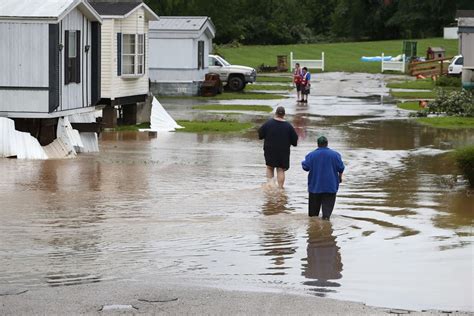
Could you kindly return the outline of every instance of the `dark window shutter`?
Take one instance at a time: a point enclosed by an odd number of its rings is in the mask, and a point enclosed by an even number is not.
[[[91,69],[91,96],[92,106],[98,103],[101,97],[101,43],[101,26],[99,22],[92,22],[91,27]]]
[[[147,41],[146,34],[144,34],[143,37],[143,74],[147,73],[146,72],[147,67],[146,66],[146,51]]]
[[[69,61],[69,54],[68,56],[69,50],[69,31],[66,30],[65,32],[64,45],[63,52],[64,50],[64,84],[68,84],[70,82],[69,80],[70,76]]]
[[[53,112],[59,105],[59,101],[60,69],[60,58],[59,43],[60,39],[59,24],[49,24],[49,89],[49,113]]]
[[[81,82],[81,56],[83,51],[81,45],[81,33],[78,29],[78,31],[76,31],[76,51],[75,70],[75,75],[74,82],[79,83]]]
[[[198,41],[198,69],[203,69],[204,67],[204,41]]]
[[[117,75],[120,76],[121,76],[122,72],[122,68],[121,70],[122,64],[122,33],[117,33]]]

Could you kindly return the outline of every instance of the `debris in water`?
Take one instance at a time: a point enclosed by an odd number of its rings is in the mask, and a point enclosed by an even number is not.
[[[105,311],[122,310],[131,310],[133,309],[138,310],[138,308],[132,305],[103,305],[99,311]]]
[[[152,299],[143,299],[139,298],[138,301],[150,303],[164,303],[176,301],[179,299],[177,298],[170,298]]]
[[[29,291],[28,290],[25,290],[21,291],[9,291],[2,293],[0,293],[0,296],[9,296],[20,295],[25,293]]]

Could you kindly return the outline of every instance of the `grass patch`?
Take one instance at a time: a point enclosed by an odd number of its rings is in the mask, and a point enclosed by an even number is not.
[[[250,66],[256,68],[262,64],[269,65],[276,65],[276,56],[280,55],[284,55],[288,56],[288,63],[290,52],[293,52],[296,59],[321,59],[321,52],[325,52],[325,71],[330,72],[339,71],[354,72],[377,73],[381,72],[381,62],[363,62],[359,59],[363,56],[379,56],[383,52],[387,56],[389,55],[396,56],[402,53],[403,40],[391,40],[389,41],[353,42],[341,43],[314,44],[270,45],[263,45],[232,47],[222,47],[218,49],[230,63]],[[428,47],[432,46],[436,47],[443,46],[446,50],[446,56],[455,56],[458,52],[458,40],[446,40],[442,38],[417,39],[419,52],[425,52]],[[257,77],[258,82],[261,78]],[[292,80],[289,77],[288,82]]]
[[[238,132],[246,130],[254,126],[252,123],[243,123],[234,121],[230,121],[177,121],[177,123],[186,128],[175,130],[178,132],[201,133],[215,133],[234,132]]]
[[[457,164],[459,168],[463,173],[466,178],[469,182],[471,187],[474,187],[474,146],[469,146],[462,148],[458,149],[454,152],[454,156],[456,160]]]
[[[282,91],[289,91],[293,89],[293,87],[292,86],[284,85],[257,85],[253,84],[251,85],[247,85],[245,89],[245,90],[249,91],[258,90],[266,90],[271,91],[275,90]]]
[[[430,79],[426,79],[428,80],[416,80],[412,81],[396,82],[391,82],[387,84],[387,87],[393,89],[422,89],[431,90],[435,88],[435,83]]]
[[[292,77],[273,76],[263,76],[257,75],[257,82],[281,82],[292,83],[293,81]]]
[[[194,106],[193,109],[205,110],[222,111],[249,111],[268,112],[272,112],[273,108],[269,106],[263,105],[220,105],[214,104],[216,105],[202,105]]]
[[[403,103],[399,103],[398,102],[397,107],[405,110],[417,111],[421,110],[421,109],[418,102],[404,102]]]
[[[159,96],[159,99],[184,99],[207,100],[235,100],[239,99],[246,100],[268,100],[285,99],[286,97],[282,95],[266,93],[241,92],[224,92],[213,97],[191,96]]]
[[[417,118],[417,121],[423,124],[439,128],[447,128],[451,129],[462,128],[474,128],[474,117],[454,117],[433,117]]]
[[[396,98],[401,99],[435,99],[437,95],[438,94],[434,91],[418,92],[410,92],[390,91],[391,95]]]
[[[143,123],[135,125],[121,125],[111,129],[107,129],[109,130],[114,131],[137,131],[140,129],[146,129],[150,128],[150,124],[148,121],[147,123]]]

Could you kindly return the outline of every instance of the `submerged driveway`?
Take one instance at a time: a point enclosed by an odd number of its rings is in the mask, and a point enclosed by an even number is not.
[[[97,291],[112,288],[126,298],[124,284],[162,288],[171,282],[179,287],[207,286],[220,289],[264,292],[274,291],[363,302],[370,305],[409,309],[472,310],[473,196],[462,179],[456,176],[456,169],[445,148],[447,144],[456,145],[474,142],[474,135],[466,130],[442,130],[421,126],[406,120],[406,113],[372,92],[365,96],[320,96],[315,92],[306,106],[297,105],[293,99],[257,102],[285,106],[300,136],[300,143],[292,151],[285,191],[263,189],[265,170],[262,147],[254,129],[242,134],[193,134],[179,133],[161,134],[152,139],[141,133],[103,133],[101,141],[101,154],[84,155],[75,160],[41,161],[0,160],[0,199],[0,289],[11,292],[29,290],[26,294],[47,293],[49,288],[73,285],[82,293],[87,293],[86,284]],[[307,217],[306,173],[301,170],[300,162],[307,153],[315,148],[318,135],[325,135],[329,140],[329,146],[341,152],[347,169],[330,223]],[[164,104],[172,116],[198,115],[184,101],[173,100]]]

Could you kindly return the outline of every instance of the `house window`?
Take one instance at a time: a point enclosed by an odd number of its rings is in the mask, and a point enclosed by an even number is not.
[[[198,69],[204,69],[204,41],[198,41]]]
[[[145,34],[123,34],[122,45],[122,75],[141,75],[145,73]]]
[[[81,44],[80,31],[76,31],[66,30],[65,33],[65,45],[64,49],[65,67],[65,84],[74,83],[80,83],[80,70]]]

